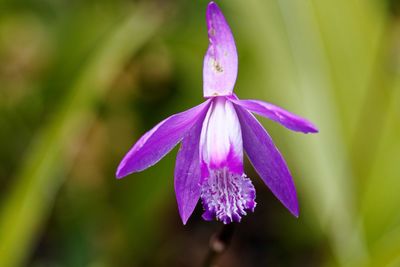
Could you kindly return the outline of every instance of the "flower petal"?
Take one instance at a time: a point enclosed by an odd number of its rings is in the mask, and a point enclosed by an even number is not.
[[[204,116],[209,106],[209,100],[199,105],[184,112],[173,115],[161,122],[148,132],[141,137],[125,156],[118,167],[116,175],[118,179],[132,173],[141,171],[155,164],[173,148],[193,126],[201,116]]]
[[[186,224],[194,209],[200,197],[200,185],[201,175],[199,153],[199,143],[200,137],[204,116],[202,118],[198,119],[196,123],[184,138],[180,149],[177,155],[175,170],[175,178],[174,183],[179,212],[184,225]]]
[[[289,129],[305,133],[315,133],[319,131],[312,123],[307,120],[287,111],[284,109],[279,107],[272,104],[257,100],[246,100],[232,99],[230,98],[231,101],[240,106],[250,111],[262,116],[266,117],[279,123]]]
[[[206,15],[209,40],[209,46],[204,59],[203,70],[203,91],[204,97],[223,96],[231,95],[236,81],[238,68],[238,59],[235,42],[230,28],[217,4],[211,1],[208,6]]]
[[[200,142],[200,148],[201,162],[205,163],[208,167],[215,169],[227,167],[232,171],[236,172],[241,175],[243,172],[243,149],[240,124],[233,104],[224,97],[214,97],[203,124]]]
[[[296,191],[290,172],[282,156],[274,144],[271,138],[262,126],[251,113],[239,106],[235,106],[241,124],[242,130],[243,142],[244,148],[253,166],[264,182],[270,189],[273,193],[293,215],[297,217],[299,213]]]

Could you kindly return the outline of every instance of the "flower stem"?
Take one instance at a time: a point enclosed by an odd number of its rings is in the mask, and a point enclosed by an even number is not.
[[[219,257],[221,255],[226,251],[230,244],[235,230],[235,224],[231,223],[231,224],[224,225],[221,229],[221,230],[213,234],[210,239],[209,245],[209,249],[206,257],[204,261],[203,267],[210,267],[215,266],[214,264]]]

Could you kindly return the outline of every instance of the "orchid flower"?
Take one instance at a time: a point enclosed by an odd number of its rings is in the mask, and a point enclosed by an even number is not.
[[[206,101],[201,104],[186,111],[168,117],[142,136],[121,161],[116,174],[118,179],[136,172],[143,171],[159,161],[180,142],[182,142],[176,161],[174,184],[179,212],[183,223],[186,224],[200,198],[204,209],[203,218],[207,220],[218,220],[224,223],[239,222],[244,215],[255,209],[255,189],[251,181],[244,172],[243,163],[243,148],[260,177],[271,191],[292,214],[297,217],[299,213],[297,197],[294,183],[286,163],[268,134],[252,113],[268,118],[279,123],[290,130],[306,133],[315,133],[319,130],[310,122],[272,104],[256,100],[239,100],[233,92],[238,70],[238,57],[233,35],[221,11],[215,2],[209,2],[206,14],[209,42],[209,46],[204,59],[203,72],[203,91]]]

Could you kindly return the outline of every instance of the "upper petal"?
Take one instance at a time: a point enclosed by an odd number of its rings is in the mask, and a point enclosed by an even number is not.
[[[209,40],[209,46],[204,59],[203,70],[203,91],[204,97],[221,96],[231,95],[236,81],[238,68],[238,57],[235,42],[230,28],[217,4],[211,1],[208,6],[206,15]]]
[[[271,138],[262,126],[251,113],[239,106],[235,106],[241,124],[242,130],[243,142],[244,148],[252,164],[257,172],[265,183],[273,193],[293,215],[298,216],[299,212],[296,192],[294,183],[289,170],[282,156],[274,144]]]
[[[125,156],[119,165],[116,174],[117,178],[121,178],[131,173],[141,171],[155,164],[173,148],[193,126],[206,112],[210,101],[205,102],[188,110],[171,116],[161,122],[148,132],[141,137]]]
[[[186,223],[195,208],[200,196],[200,182],[201,176],[199,154],[199,142],[202,125],[202,118],[200,118],[184,138],[180,149],[177,155],[175,170],[175,178],[174,183],[179,212],[184,225]]]
[[[319,130],[309,121],[301,117],[289,112],[284,109],[279,107],[272,104],[257,100],[241,100],[232,98],[231,101],[240,106],[248,110],[257,114],[268,118],[277,122],[281,124],[287,128],[295,131],[299,131],[305,133],[315,133]]]

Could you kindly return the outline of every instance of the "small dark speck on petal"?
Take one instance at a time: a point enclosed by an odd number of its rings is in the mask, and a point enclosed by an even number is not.
[[[216,71],[222,73],[224,71],[223,68],[218,61],[214,61],[214,67]]]
[[[211,36],[215,36],[216,34],[216,32],[214,28],[211,28],[209,32]]]

